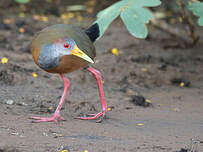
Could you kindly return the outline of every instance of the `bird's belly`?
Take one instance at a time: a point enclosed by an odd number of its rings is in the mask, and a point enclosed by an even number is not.
[[[78,70],[78,69],[86,67],[89,63],[90,62],[88,62],[83,59],[73,55],[67,55],[62,57],[61,57],[59,66],[58,66],[54,68],[49,70],[45,69],[44,70],[51,73],[69,73],[73,71]]]

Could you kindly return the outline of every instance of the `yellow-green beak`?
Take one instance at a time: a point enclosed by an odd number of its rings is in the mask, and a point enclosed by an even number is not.
[[[94,63],[94,61],[82,51],[75,45],[72,51],[71,50],[71,54],[79,57],[91,63]]]

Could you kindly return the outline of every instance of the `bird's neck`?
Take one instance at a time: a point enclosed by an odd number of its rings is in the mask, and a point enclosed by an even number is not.
[[[96,42],[95,41],[99,36],[100,34],[99,25],[96,23],[94,24],[87,29],[86,28],[85,32],[88,36],[92,42]]]

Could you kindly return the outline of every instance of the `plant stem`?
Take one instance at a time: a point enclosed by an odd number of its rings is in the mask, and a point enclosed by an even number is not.
[[[182,14],[184,20],[187,24],[189,28],[189,32],[188,34],[190,38],[191,36],[192,42],[192,44],[190,45],[195,45],[198,41],[199,40],[199,36],[196,36],[195,31],[195,29],[191,16],[186,9],[185,3],[181,0],[178,0],[177,3],[180,9],[180,11]]]

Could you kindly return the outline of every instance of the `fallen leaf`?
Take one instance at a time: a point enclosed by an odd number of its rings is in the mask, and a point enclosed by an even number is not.
[[[38,77],[37,73],[33,72],[32,71],[32,75],[35,79],[36,78]]]
[[[8,58],[4,57],[2,58],[1,59],[1,63],[4,64],[8,63]]]
[[[22,27],[17,30],[21,33],[24,33],[25,31],[26,30]]]
[[[108,106],[107,111],[111,111],[111,108],[109,107]]]
[[[60,152],[70,152],[67,150],[63,150]]]
[[[74,13],[69,12],[68,14],[67,12],[67,18],[72,19],[70,18],[74,18],[75,14],[74,16]]]
[[[117,48],[113,48],[112,50],[112,54],[116,55],[117,57],[119,54],[118,49]]]
[[[180,87],[184,87],[185,86],[184,82],[181,82],[180,85]]]
[[[137,126],[143,126],[145,124],[141,123],[137,123]]]
[[[151,103],[151,100],[147,99],[146,98],[145,102],[150,103]]]
[[[48,17],[46,16],[41,16],[41,20],[44,22],[48,22]]]

